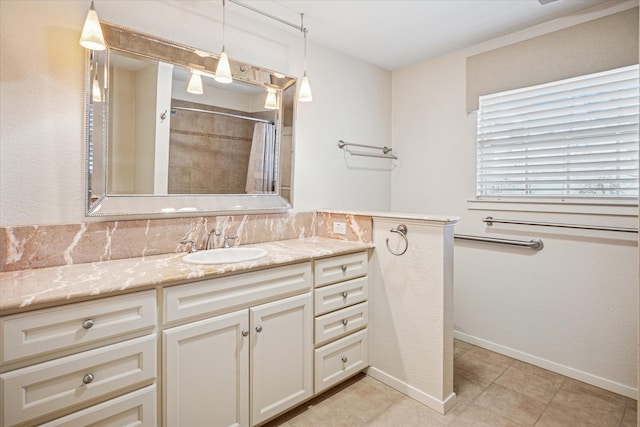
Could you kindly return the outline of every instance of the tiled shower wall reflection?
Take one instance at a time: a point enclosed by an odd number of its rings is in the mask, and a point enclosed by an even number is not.
[[[173,109],[171,113],[171,121],[169,155],[169,194],[244,194],[250,153],[255,122],[249,120],[208,113]],[[204,110],[210,110],[244,116],[261,116],[261,113],[252,114],[246,112],[226,109],[173,99],[172,106]],[[274,113],[269,111],[269,117],[263,117],[274,120]]]
[[[194,239],[198,248],[202,247],[209,232],[214,229],[220,234],[216,239],[216,247],[221,246],[224,236],[239,236],[234,245],[242,245],[272,241],[305,238],[316,236],[371,243],[371,218],[367,216],[306,212],[292,213],[281,214],[247,215],[97,222],[64,225],[26,226],[0,228],[0,271],[11,271],[164,254],[187,251],[187,247],[178,242],[184,239]],[[330,225],[334,219],[347,224],[347,235],[332,235]]]

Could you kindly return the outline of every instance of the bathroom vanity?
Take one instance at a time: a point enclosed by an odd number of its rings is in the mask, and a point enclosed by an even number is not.
[[[150,426],[232,425],[245,426],[261,424],[366,368],[369,364],[368,333],[368,274],[369,244],[314,238],[261,244],[270,255],[260,260],[230,265],[205,266],[184,264],[180,254],[157,256],[131,267],[142,260],[124,260],[93,263],[93,278],[85,275],[86,264],[13,273],[17,282],[29,275],[30,285],[22,282],[24,297],[58,281],[58,297],[40,296],[38,303],[52,307],[35,309],[35,297],[28,306],[4,306],[0,323],[2,333],[1,358],[2,427],[22,425],[79,426],[98,422],[114,426],[135,422]],[[129,268],[129,284],[115,291],[109,277],[123,278]],[[72,281],[74,274],[77,282],[84,282],[84,294],[71,295],[79,289]]]

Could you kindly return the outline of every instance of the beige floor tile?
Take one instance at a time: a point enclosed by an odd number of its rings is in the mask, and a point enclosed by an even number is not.
[[[460,427],[523,427],[527,426],[548,427],[637,427],[637,405],[636,401],[486,350],[455,340],[454,390],[457,395],[457,404],[444,416],[371,377],[360,374],[265,425],[267,427],[439,427],[445,426]]]
[[[388,408],[379,415],[365,424],[368,427],[388,427],[392,426],[415,427],[441,427],[446,426],[451,419],[419,403],[412,399],[406,397],[401,399]]]
[[[450,422],[449,427],[522,427],[521,425],[490,410],[481,406],[474,404],[472,404]]]
[[[574,393],[592,397],[612,403],[626,406],[629,399],[621,395],[599,388],[571,378],[567,378],[563,384],[561,389]]]
[[[578,420],[571,414],[555,408],[551,407],[545,411],[535,425],[535,427],[575,427],[579,425],[581,427],[601,427],[596,424],[583,420]]]
[[[499,415],[512,420],[522,425],[533,426],[545,409],[546,405],[536,400],[497,384],[492,384],[476,399],[474,403],[492,411]]]
[[[385,395],[389,400],[390,402],[394,402],[400,399],[405,397],[405,395],[376,379],[370,376],[366,375],[362,379],[363,382],[370,385],[385,394]]]
[[[320,413],[312,409],[290,420],[290,426],[295,427],[360,427],[364,426],[363,422],[349,414],[329,413]]]
[[[628,403],[626,408],[621,427],[636,427],[638,422],[637,411],[637,405],[635,401],[631,402],[633,403]]]
[[[568,390],[564,387],[567,383],[575,380],[567,379],[550,403],[548,407],[558,411],[563,412],[577,420],[597,425],[601,427],[615,426],[616,427],[620,425],[625,411],[625,403],[624,398],[602,390],[589,390],[589,392],[585,392],[585,387],[574,387],[574,385],[569,386]]]
[[[362,422],[369,421],[377,416],[392,405],[400,397],[378,386],[375,386],[364,380],[364,377],[360,377],[346,388],[322,401],[313,407],[312,410],[328,418],[340,413],[348,419],[356,419]]]
[[[514,363],[514,359],[478,347],[474,347],[463,354],[455,360],[455,368],[464,370],[484,380],[493,382],[502,374]]]
[[[482,393],[491,383],[491,381],[482,379],[470,372],[456,366],[454,369],[454,391],[457,395],[459,397],[467,399],[474,399]]]
[[[454,340],[454,360],[474,347],[472,344],[466,343],[462,341],[456,340]]]
[[[519,361],[515,361],[513,365],[508,368],[506,372],[497,379],[495,383],[546,404],[550,402],[553,397],[564,381],[565,377],[547,370]]]

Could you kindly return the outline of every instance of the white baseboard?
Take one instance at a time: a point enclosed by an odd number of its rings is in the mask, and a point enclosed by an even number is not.
[[[630,398],[637,399],[637,389],[626,385],[622,384],[576,369],[548,360],[504,346],[470,335],[458,331],[454,331],[454,338],[513,358],[563,375]]]
[[[369,367],[366,372],[370,376],[393,388],[398,391],[440,413],[444,414],[456,404],[456,394],[452,393],[444,401],[436,398],[388,374],[374,367]]]

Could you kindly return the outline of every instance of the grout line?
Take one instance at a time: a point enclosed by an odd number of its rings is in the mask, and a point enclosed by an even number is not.
[[[558,393],[561,389],[563,385],[567,378],[566,376],[562,375],[563,378],[562,381],[557,388],[554,393],[554,394],[550,400],[546,404],[544,409],[534,424],[534,427],[538,424],[538,423],[542,417],[547,411]]]

